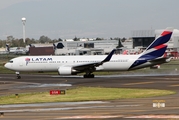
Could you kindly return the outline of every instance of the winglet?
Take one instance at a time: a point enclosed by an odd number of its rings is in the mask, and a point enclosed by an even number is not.
[[[110,61],[110,60],[112,56],[116,50],[117,49],[113,49],[109,54],[101,63],[107,62]]]

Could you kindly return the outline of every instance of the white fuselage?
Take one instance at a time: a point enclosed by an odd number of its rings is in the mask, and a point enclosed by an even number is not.
[[[6,68],[16,71],[57,71],[59,67],[67,66],[71,67],[80,65],[88,63],[99,62],[103,60],[106,56],[107,55],[95,55],[97,56],[92,55],[90,56],[24,56],[15,58],[11,60],[7,63],[5,65]],[[124,71],[128,70],[133,63],[139,58],[139,55],[113,55],[110,61],[103,64],[97,67],[96,66],[96,71]]]

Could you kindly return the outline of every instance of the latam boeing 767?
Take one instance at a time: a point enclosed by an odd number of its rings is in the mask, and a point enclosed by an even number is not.
[[[84,78],[93,78],[94,76],[93,72],[96,71],[126,71],[138,69],[168,62],[171,59],[167,58],[164,58],[163,56],[167,48],[167,44],[166,44],[170,39],[173,32],[173,28],[166,28],[161,34],[161,35],[156,38],[141,54],[135,55],[114,55],[115,49],[111,51],[112,52],[108,55],[100,55],[78,56],[23,56],[11,59],[10,61],[5,64],[5,67],[11,70],[12,70],[16,71],[17,77],[19,80],[21,77],[19,73],[21,71],[56,71],[61,75],[75,75],[79,73],[83,73],[84,71]]]

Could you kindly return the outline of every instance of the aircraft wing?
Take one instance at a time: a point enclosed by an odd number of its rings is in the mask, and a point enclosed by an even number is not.
[[[94,68],[97,67],[101,65],[106,62],[110,61],[110,60],[112,56],[116,50],[114,48],[105,59],[99,62],[95,62],[82,64],[76,65],[71,67],[74,69],[78,71],[83,71],[92,69],[96,69]]]

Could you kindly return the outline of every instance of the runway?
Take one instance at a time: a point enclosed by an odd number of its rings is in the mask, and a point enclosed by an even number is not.
[[[32,104],[0,105],[0,112],[4,114],[0,118],[1,119],[15,119],[19,120],[32,119],[68,119],[88,119],[86,118],[97,119],[99,118],[104,119],[115,119],[148,118],[179,118],[179,79],[179,75],[152,75],[148,76],[144,75],[129,75],[121,76],[117,75],[105,76],[97,76],[94,79],[90,78],[85,79],[80,76],[67,76],[63,77],[51,75],[22,75],[22,79],[16,79],[14,74],[0,74],[0,95],[16,94],[30,92],[44,91],[48,91],[52,89],[69,89],[80,86],[106,87],[127,88],[134,88],[157,89],[175,90],[177,94],[159,97],[145,98],[130,99],[126,99],[106,101],[99,101],[77,102],[66,102],[52,103]],[[165,107],[159,106],[153,108],[153,103],[157,100],[161,100],[165,102]]]

